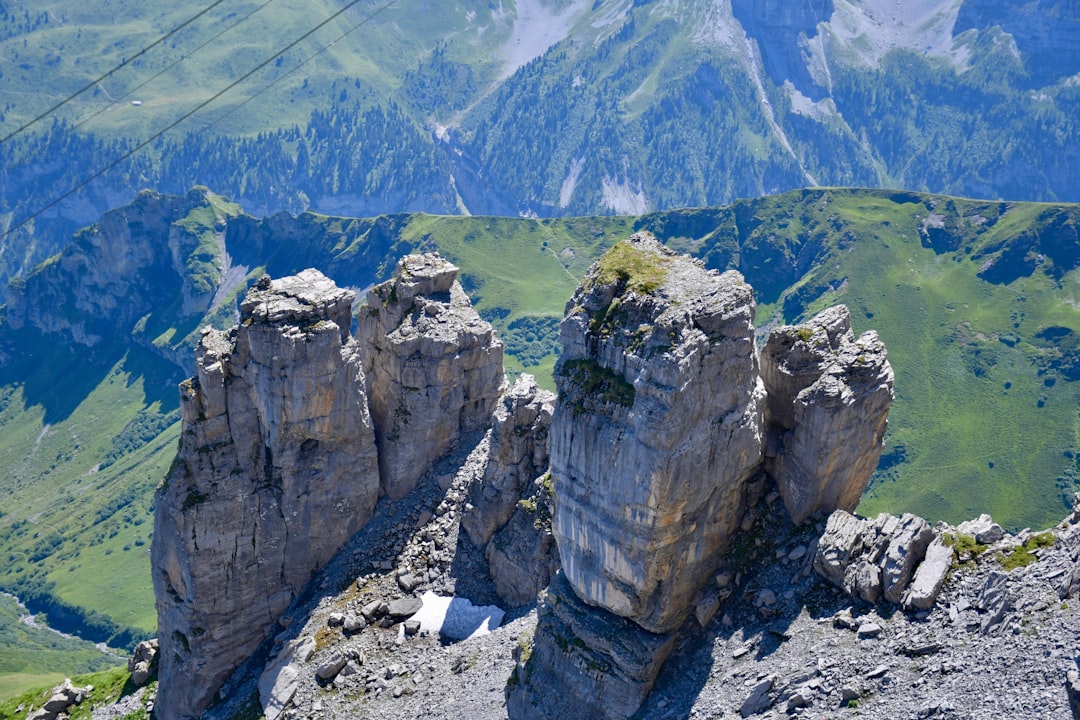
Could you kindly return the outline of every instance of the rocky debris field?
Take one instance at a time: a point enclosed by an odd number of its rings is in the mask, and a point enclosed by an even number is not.
[[[774,490],[747,512],[748,529],[737,542],[738,567],[720,578],[732,592],[704,628],[691,616],[637,718],[943,718],[1072,718],[1066,684],[1080,653],[1080,610],[1073,585],[1080,549],[1080,514],[1045,533],[1000,534],[994,543],[980,544],[956,528],[940,525],[934,530],[959,536],[951,572],[932,608],[907,610],[886,600],[873,604],[847,594],[813,570],[825,521],[794,528],[783,514]],[[476,549],[458,528],[467,483],[484,470],[486,438],[453,459],[428,476],[413,495],[396,503],[386,502],[369,525],[317,580],[324,591],[290,614],[289,627],[259,659],[246,665],[225,687],[230,700],[211,711],[210,718],[236,717],[257,695],[257,679],[290,643],[307,644],[307,652],[287,662],[293,682],[266,718],[493,719],[507,717],[504,694],[516,661],[531,645],[537,614],[530,608],[511,609],[503,625],[490,634],[456,643],[409,631],[404,614],[389,611],[397,603],[415,607],[423,592],[453,593],[484,605],[498,600]]]

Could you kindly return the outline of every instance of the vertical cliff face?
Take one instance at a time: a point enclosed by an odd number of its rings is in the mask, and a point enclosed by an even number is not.
[[[209,309],[225,263],[219,244],[225,225],[224,205],[206,190],[195,189],[183,196],[170,196],[148,191],[140,192],[131,204],[104,214],[98,222],[80,231],[63,251],[31,272],[24,282],[12,285],[7,303],[7,323],[15,329],[30,325],[46,333],[66,334],[75,343],[92,347],[117,334],[129,334],[139,319],[177,300],[180,308],[174,321],[202,315]],[[162,253],[163,238],[168,252]]]
[[[553,527],[567,581],[583,601],[631,620],[650,632],[666,632],[678,627],[698,590],[715,571],[743,509],[743,484],[761,461],[763,387],[759,379],[753,329],[754,305],[751,289],[734,270],[720,275],[666,249],[644,232],[617,246],[593,267],[572,300],[561,330],[564,349],[555,375],[560,394],[552,426],[552,471],[557,499]]]
[[[539,590],[547,586],[559,564],[550,527],[551,509],[551,480],[547,472],[549,465],[549,436],[555,400],[554,394],[539,387],[532,375],[522,375],[504,396],[494,412],[488,461],[483,477],[470,490],[467,507],[460,523],[474,544],[483,547],[490,574],[501,599],[513,607],[535,602]]]
[[[848,308],[835,305],[801,325],[781,327],[771,332],[761,353],[761,371],[768,394],[766,421],[769,437],[765,466],[777,483],[789,515],[795,523],[839,509],[854,511],[880,458],[888,411],[893,399],[893,372],[886,356],[886,348],[873,330],[854,338]]]
[[[196,353],[197,375],[181,387],[184,428],[178,458],[157,495],[152,556],[162,652],[157,714],[165,718],[197,717],[210,703],[224,679],[267,636],[291,601],[312,576],[371,515],[380,489],[376,451],[358,346],[349,336],[353,293],[339,288],[315,270],[308,270],[295,277],[261,282],[242,302],[240,325],[229,332],[205,330]]]
[[[486,426],[503,390],[503,345],[494,335],[491,325],[478,316],[456,279],[459,269],[436,254],[410,255],[399,261],[394,278],[371,289],[357,332],[369,378],[371,412],[374,419],[383,493],[396,500],[410,492],[433,460],[439,457],[461,436]]]

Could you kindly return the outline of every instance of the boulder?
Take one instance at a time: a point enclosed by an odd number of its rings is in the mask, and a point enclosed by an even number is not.
[[[196,351],[197,375],[181,385],[182,433],[177,459],[157,493],[152,559],[161,651],[156,715],[165,719],[202,714],[226,678],[272,632],[285,610],[310,579],[371,516],[379,493],[378,463],[359,349],[349,335],[353,292],[338,288],[317,270],[307,270],[294,277],[272,280],[264,277],[243,299],[241,324],[228,331],[205,329]]]
[[[157,638],[144,641],[137,644],[132,656],[128,661],[128,671],[131,675],[132,683],[138,687],[145,685],[151,678],[156,670],[156,662],[159,646]]]
[[[903,599],[904,608],[925,610],[933,607],[955,559],[955,551],[945,543],[941,537],[937,537],[928,545],[925,557],[917,569]]]
[[[310,660],[316,649],[315,638],[303,637],[289,642],[264,669],[258,680],[258,690],[260,702],[262,706],[265,720],[276,720],[281,717],[298,689],[301,676],[300,666]],[[155,709],[160,705],[155,702]]]
[[[458,268],[435,253],[405,256],[398,264],[393,279],[371,288],[358,323],[357,338],[362,350],[368,380],[383,493],[396,500],[409,493],[435,460],[446,454],[460,437],[486,427],[503,390],[503,347],[489,323],[479,318],[457,280]]]
[[[691,609],[698,590],[713,578],[743,514],[744,485],[761,462],[763,388],[758,373],[753,324],[755,306],[752,291],[737,272],[709,272],[697,261],[668,250],[647,233],[639,233],[610,250],[590,270],[570,301],[561,329],[563,350],[554,375],[560,393],[552,422],[551,469],[556,500],[553,529],[567,581],[584,602],[631,620],[650,632],[665,633],[676,628]]]
[[[887,359],[885,347],[873,330],[854,338],[847,308],[841,305],[827,309],[805,323],[772,330],[761,352],[761,373],[768,395],[765,416],[768,439],[765,467],[777,483],[789,516],[796,525],[811,517],[824,516],[837,509],[854,511],[880,459],[888,412],[893,399],[893,371]]]
[[[989,514],[982,514],[976,519],[963,522],[957,526],[957,532],[971,536],[977,544],[991,545],[1002,540],[1005,534],[1001,526],[994,522]]]
[[[909,514],[898,517],[883,513],[873,520],[858,517],[838,509],[830,516],[824,533],[820,539],[814,561],[814,568],[820,575],[852,596],[873,603],[883,599],[892,603],[901,602],[914,574],[926,555],[927,548],[934,538],[934,532],[923,518]]]

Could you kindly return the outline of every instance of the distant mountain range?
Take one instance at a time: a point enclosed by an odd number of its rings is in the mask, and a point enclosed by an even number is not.
[[[1061,0],[1010,3],[993,0],[804,0],[800,2],[581,0],[468,3],[362,2],[276,59],[274,55],[342,7],[327,0],[311,0],[298,9],[231,0],[140,56],[136,53],[192,15],[192,7],[125,8],[126,15],[104,25],[95,19],[111,11],[95,2],[64,1],[38,13],[0,5],[2,131],[5,135],[122,60],[135,59],[49,118],[0,146],[0,228],[17,223],[217,94],[221,97],[85,188],[7,236],[0,245],[0,281],[24,271],[58,250],[72,231],[146,187],[178,193],[204,183],[260,214],[307,209],[354,216],[404,211],[541,216],[629,214],[691,206],[709,206],[805,186],[844,185],[902,188],[990,199],[1080,201],[1080,8]],[[266,67],[226,93],[226,87],[265,62]]]

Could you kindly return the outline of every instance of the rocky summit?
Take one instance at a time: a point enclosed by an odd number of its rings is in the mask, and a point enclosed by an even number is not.
[[[157,705],[160,717],[198,716],[209,705],[225,677],[255,650],[310,579],[371,516],[380,490],[375,441],[358,347],[350,336],[352,292],[338,288],[318,271],[308,270],[297,276],[272,281],[266,275],[243,299],[241,323],[229,332],[205,330],[196,352],[197,375],[181,387],[183,431],[178,457],[157,494],[152,557],[161,643],[161,685]]]
[[[884,345],[872,331],[855,338],[846,308],[829,308],[803,324],[775,328],[757,352],[753,292],[737,272],[712,272],[641,232],[614,247],[592,267],[567,306],[554,396],[525,375],[506,387],[499,341],[468,304],[451,264],[436,255],[407,256],[391,280],[372,289],[350,336],[352,296],[315,271],[256,284],[242,302],[240,324],[228,332],[205,330],[197,350],[197,375],[182,385],[184,429],[178,458],[157,496],[153,553],[159,622],[157,718],[236,718],[258,702],[266,718],[509,718],[519,719],[833,716],[949,718],[1068,717],[1070,702],[1080,705],[1073,597],[1080,589],[1080,505],[1057,529],[1009,534],[987,515],[953,528],[911,515],[862,518],[852,513],[878,459],[893,387]]]

